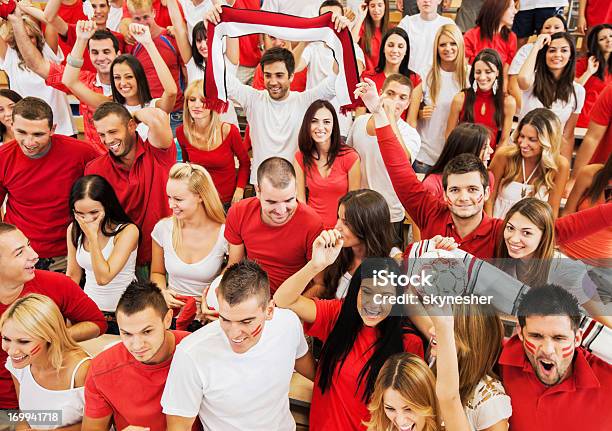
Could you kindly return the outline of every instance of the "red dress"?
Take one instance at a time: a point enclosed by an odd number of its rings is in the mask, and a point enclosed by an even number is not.
[[[476,99],[474,103],[474,116],[473,121],[474,123],[483,125],[491,131],[491,138],[490,145],[494,151],[496,148],[499,131],[499,129],[495,121],[495,111],[494,96],[492,90],[484,92],[479,89],[476,92]],[[460,115],[461,121],[465,121],[465,100]]]
[[[605,72],[604,75],[604,80],[599,79],[596,75],[591,76],[583,86],[584,86],[586,93],[583,107],[577,122],[577,127],[587,128],[590,120],[592,110],[596,100],[606,87],[608,84],[612,83],[612,75]],[[575,76],[579,77],[587,70],[588,64],[588,57],[583,57],[577,60]]]

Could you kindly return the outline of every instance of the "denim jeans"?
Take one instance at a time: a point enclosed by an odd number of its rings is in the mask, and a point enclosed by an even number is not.
[[[432,166],[424,163],[417,160],[415,160],[412,165],[414,172],[418,174],[418,173],[425,174],[430,170]]]
[[[171,113],[170,114],[170,123],[172,131],[174,137],[176,137],[176,130],[183,122],[183,112],[182,110],[178,110]]]

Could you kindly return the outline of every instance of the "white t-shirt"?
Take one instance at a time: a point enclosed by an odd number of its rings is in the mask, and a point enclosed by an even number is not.
[[[151,235],[152,239],[163,249],[165,268],[168,275],[168,286],[180,294],[200,298],[204,289],[209,286],[212,280],[219,274],[224,260],[224,256],[228,253],[228,244],[224,237],[225,224],[221,226],[215,243],[209,254],[197,262],[189,264],[180,259],[175,250],[172,244],[172,239],[173,225],[172,218],[165,218],[156,223]]]
[[[130,105],[124,104],[125,107],[132,115],[137,111],[144,108],[151,107],[155,107],[157,102],[159,98],[152,99],[143,105]],[[145,141],[147,140],[148,136],[149,127],[143,123],[138,123],[136,130],[139,136]]]
[[[421,137],[422,143],[420,150],[416,158],[419,161],[428,165],[434,165],[438,158],[445,144],[445,133],[449,114],[452,101],[454,97],[463,87],[456,82],[454,72],[447,72],[440,69],[440,87],[432,116],[428,119],[420,119],[417,125],[417,129]],[[427,83],[427,75],[425,75],[422,83],[424,103],[429,106],[435,105],[431,99],[431,93]]]
[[[288,395],[295,361],[307,353],[308,349],[299,318],[290,310],[275,308],[272,319],[265,322],[260,340],[247,352],[240,354],[232,352],[229,342],[218,321],[210,323],[183,340],[176,348],[161,401],[164,414],[195,418],[198,414],[205,431],[294,431],[296,426],[290,411]]]
[[[23,97],[31,96],[40,98],[51,106],[53,113],[53,122],[57,125],[55,133],[70,136],[77,134],[77,131],[73,121],[71,109],[68,100],[67,95],[63,92],[46,85],[44,79],[23,65],[23,69],[19,67],[19,58],[16,50],[8,46],[7,47],[4,60],[0,59],[0,68],[6,72],[9,78],[10,88],[18,93]],[[58,64],[62,63],[64,57],[60,48],[57,54],[53,52],[49,46],[45,43],[42,52],[43,57],[49,61]]]
[[[464,408],[468,421],[474,430],[482,430],[490,427],[502,420],[507,419],[512,415],[512,409],[510,397],[506,394],[503,386],[500,381],[489,376],[485,376],[478,384],[475,389],[473,397],[469,400]]]
[[[515,55],[508,70],[508,75],[518,75],[521,69],[533,47],[534,43],[527,43],[520,48]]]
[[[205,14],[212,6],[212,0],[204,0],[197,6],[193,4],[192,0],[179,0],[181,6],[183,10],[185,19],[187,24],[187,36],[190,43],[192,42],[192,34],[194,26],[200,21],[202,21]],[[226,2],[221,2],[222,5]]]
[[[323,0],[263,0],[261,10],[269,11],[304,17],[316,17],[319,13],[319,8]]]
[[[362,188],[369,188],[378,192],[385,198],[390,209],[391,217],[391,222],[398,222],[403,220],[405,216],[405,211],[393,188],[390,178],[385,166],[377,141],[376,136],[370,136],[367,132],[367,123],[372,115],[361,115],[355,119],[347,140],[347,145],[352,146],[359,154],[361,160]],[[417,131],[401,119],[396,121],[404,143],[409,150],[411,154],[418,154],[421,142]]]
[[[251,184],[257,184],[256,176],[259,165],[269,157],[277,156],[292,161],[298,148],[297,137],[305,112],[314,101],[320,99],[331,100],[335,95],[335,75],[326,79],[314,88],[303,92],[290,92],[286,99],[279,101],[273,100],[269,95],[267,90],[257,90],[249,86],[240,83],[234,75],[227,74],[227,96],[243,107],[250,128],[250,134],[253,156],[250,180]]]
[[[570,97],[569,102],[562,102],[558,100],[553,103],[550,109],[558,116],[563,130],[567,121],[573,113],[580,114],[585,100],[585,90],[583,86],[575,82],[573,82],[574,89],[576,94],[576,108],[574,108],[574,96]],[[522,105],[519,117],[519,121],[529,112],[534,109],[544,107],[541,101],[533,95],[533,84],[530,88],[522,92]]]
[[[410,16],[406,16],[399,22],[398,26],[406,31],[409,37],[410,47],[409,67],[412,71],[417,72],[420,76],[425,77],[432,65],[433,61],[434,39],[439,28],[446,24],[454,24],[453,20],[438,14],[434,20],[428,21],[425,20],[418,14]]]
[[[568,0],[521,0],[519,4],[520,4],[519,11],[524,11],[543,8],[549,8],[554,7],[559,8],[568,6]]]
[[[123,17],[123,7],[117,7],[109,3],[110,8],[106,24],[106,28],[112,31],[117,31],[120,23]],[[94,12],[91,4],[89,0],[85,0],[83,3],[83,10],[85,15],[90,19],[92,18]]]

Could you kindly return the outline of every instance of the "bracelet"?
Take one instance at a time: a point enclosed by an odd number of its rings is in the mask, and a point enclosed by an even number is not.
[[[71,66],[75,68],[80,68],[83,66],[84,62],[83,58],[79,59],[74,57],[70,54],[68,54],[66,58],[66,63]]]

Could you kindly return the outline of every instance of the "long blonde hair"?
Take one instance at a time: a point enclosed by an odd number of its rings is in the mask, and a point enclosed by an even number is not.
[[[217,191],[210,175],[206,169],[200,165],[188,163],[176,163],[171,169],[169,173],[169,179],[182,181],[186,181],[188,188],[190,192],[199,196],[206,215],[210,219],[221,224],[225,223],[225,215],[222,204]],[[181,243],[181,226],[179,220],[174,216],[172,216],[173,226],[172,240],[174,249],[179,250]]]
[[[434,50],[432,67],[427,76],[427,84],[432,102],[436,104],[437,99],[440,92],[441,78],[441,61],[438,50],[438,46],[441,36],[445,36],[453,40],[457,45],[457,56],[455,60],[455,67],[454,78],[460,89],[463,89],[466,85],[468,73],[465,58],[465,50],[463,36],[459,28],[454,24],[444,24],[437,32],[434,41]]]
[[[205,147],[197,142],[195,142],[195,121],[189,111],[188,104],[190,97],[196,97],[203,98],[203,80],[197,80],[189,84],[184,93],[184,105],[183,110],[184,114],[183,121],[183,131],[187,139],[192,146],[201,149]],[[221,136],[221,122],[219,114],[213,110],[207,109],[210,116],[210,120],[207,127],[205,141],[209,142],[206,147],[211,148],[216,148]]]
[[[529,125],[533,127],[537,132],[539,142],[542,148],[540,159],[536,168],[540,170],[533,184],[534,193],[535,195],[543,184],[550,191],[554,186],[554,178],[558,171],[560,158],[560,150],[562,139],[562,129],[560,121],[556,114],[545,108],[536,108],[528,113],[522,118],[512,136],[513,141],[517,143],[518,137],[520,132],[524,126]],[[501,150],[506,151],[507,163],[505,171],[500,181],[500,188],[510,183],[516,179],[522,164],[522,158],[519,146],[516,144]]]
[[[364,423],[368,431],[386,431],[392,429],[392,424],[386,416],[384,408],[384,394],[387,389],[397,390],[415,413],[426,418],[425,426],[423,431],[437,431],[441,429],[439,410],[435,389],[435,378],[433,372],[421,358],[413,354],[407,353],[399,353],[388,358],[379,373],[375,385],[374,391],[368,406],[371,415],[369,421]]]
[[[82,348],[77,344],[69,334],[63,317],[57,305],[49,297],[39,294],[29,294],[16,300],[3,314],[0,320],[0,331],[4,328],[5,323],[10,320],[16,324],[25,332],[32,337],[40,339],[47,343],[49,361],[54,369],[59,373],[68,354],[72,352],[83,352]]]
[[[22,16],[22,18],[26,31],[31,33],[36,40],[35,46],[41,54],[45,44],[45,39],[40,27],[30,16]],[[22,70],[27,70],[27,66],[25,65],[25,61],[17,45],[15,38],[13,26],[9,23],[7,23],[7,28],[6,43],[17,52],[19,60],[18,67]]]

